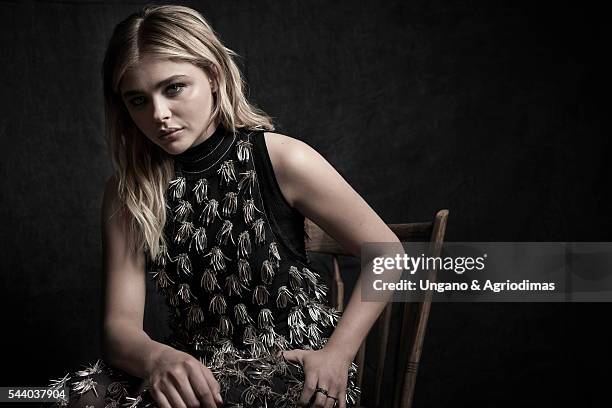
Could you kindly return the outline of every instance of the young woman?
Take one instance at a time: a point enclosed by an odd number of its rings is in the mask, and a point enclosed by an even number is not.
[[[152,6],[130,16],[116,26],[104,57],[103,74],[108,143],[117,173],[106,184],[102,209],[106,285],[104,318],[105,360],[55,381],[55,386],[70,386],[71,399],[59,403],[81,406],[155,405],[161,407],[351,407],[360,390],[354,385],[354,355],[385,304],[361,302],[360,279],[342,318],[327,302],[327,287],[318,273],[311,268],[304,249],[303,217],[310,218],[356,256],[363,241],[397,241],[397,237],[324,158],[303,142],[275,132],[269,117],[246,101],[241,75],[233,59],[234,53],[221,43],[200,13],[183,6]],[[154,341],[142,330],[147,269],[170,305],[172,334],[164,343]]]

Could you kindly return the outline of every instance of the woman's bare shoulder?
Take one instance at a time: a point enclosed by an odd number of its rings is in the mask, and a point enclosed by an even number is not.
[[[313,148],[306,143],[293,137],[279,133],[273,132],[265,132],[264,136],[268,152],[276,178],[283,194],[288,202],[295,207],[296,202],[300,197],[300,185],[307,178],[309,173],[324,165],[325,161]]]
[[[275,150],[279,150],[285,149],[289,146],[302,143],[301,141],[291,136],[275,132],[264,132],[265,141],[269,149],[274,148]]]
[[[316,153],[313,148],[306,143],[289,135],[273,132],[265,132],[264,136],[269,155],[275,170],[288,170],[288,167],[300,166],[301,162],[308,159],[308,156]]]

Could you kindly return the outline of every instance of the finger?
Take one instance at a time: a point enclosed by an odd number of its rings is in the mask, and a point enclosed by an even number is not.
[[[220,393],[221,389],[220,385],[210,370],[205,366],[201,364],[201,369],[204,376],[207,382],[212,395],[217,404],[219,405],[223,404],[223,400]]]
[[[181,398],[187,407],[192,407],[200,405],[198,399],[196,396],[189,379],[188,376],[182,375],[179,377],[173,377],[174,384]]]
[[[336,399],[338,399],[337,394],[338,396],[338,391],[335,387],[331,387],[328,393],[328,397],[326,399],[324,407],[327,408],[336,408],[338,407],[337,403],[335,406]],[[330,398],[333,397],[335,398]]]
[[[306,373],[305,378],[304,384],[303,391],[300,398],[298,402],[301,406],[307,406],[310,402],[310,401],[314,394],[317,382],[317,377],[309,373]]]
[[[164,382],[160,387],[162,392],[165,396],[169,402],[172,408],[187,408],[179,393],[171,382]]]
[[[153,389],[148,390],[156,404],[159,408],[172,408],[172,407],[163,393],[157,389]]]
[[[315,393],[316,397],[312,406],[318,408],[322,408],[327,407],[326,403],[329,401],[334,401],[330,399],[322,392],[317,392]],[[328,386],[321,386],[319,383],[318,387],[323,389],[324,390],[328,390]]]
[[[282,352],[282,356],[288,361],[295,363],[299,363],[299,364],[303,365],[302,361],[304,360],[302,358],[303,354],[303,350],[297,349],[293,349],[295,350],[287,350]]]
[[[338,408],[346,408],[346,390],[340,390],[340,391],[337,398],[338,398]]]
[[[189,365],[188,372],[189,376],[188,377],[190,388],[194,394],[196,403],[190,406],[199,406],[207,408],[216,408],[217,404],[214,400],[213,394],[209,384],[201,369],[202,365],[198,362],[193,365]]]

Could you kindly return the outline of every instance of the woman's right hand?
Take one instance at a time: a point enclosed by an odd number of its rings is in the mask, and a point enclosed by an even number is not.
[[[194,357],[187,353],[169,347],[159,353],[154,359],[150,373],[148,377],[149,391],[159,408],[190,408],[194,407],[213,408],[219,407],[223,402],[220,393],[220,386],[209,369]]]

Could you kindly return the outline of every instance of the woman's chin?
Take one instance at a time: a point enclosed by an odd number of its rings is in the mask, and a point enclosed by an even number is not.
[[[178,155],[184,152],[188,149],[188,146],[184,146],[183,144],[179,143],[173,143],[169,144],[160,146],[165,151],[169,154],[172,155]]]
[[[168,153],[168,154],[175,155],[182,153],[187,150],[190,146],[188,142],[185,138],[177,138],[172,140],[162,140],[161,143],[158,143],[158,146]]]

